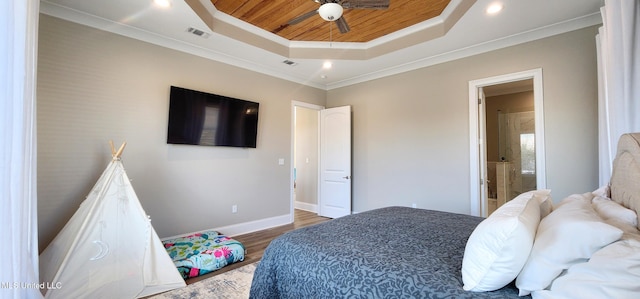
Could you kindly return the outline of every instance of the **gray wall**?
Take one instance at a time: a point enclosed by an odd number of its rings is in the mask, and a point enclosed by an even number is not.
[[[141,202],[161,237],[258,220],[288,214],[291,150],[291,100],[329,106],[353,105],[353,207],[356,212],[384,206],[417,203],[418,207],[464,213],[469,213],[469,158],[468,81],[535,68],[543,68],[548,185],[557,201],[567,194],[587,192],[597,187],[597,145],[595,27],[334,90],[327,92],[50,17],[41,14],[40,25],[38,79],[38,212],[41,249],[46,246],[78,207],[110,159],[108,141],[128,142],[123,161]],[[174,85],[261,102],[257,149],[220,148],[166,145],[166,133],[169,85]],[[238,204],[238,214],[231,214],[232,204]],[[277,165],[280,158],[285,160],[285,166]]]
[[[543,69],[547,185],[552,191],[553,198],[557,201],[569,194],[591,191],[597,188],[597,91],[595,39],[597,28],[591,27],[556,36],[367,82],[329,91],[327,98],[327,107],[353,105],[353,211],[362,211],[389,205],[410,205],[415,202],[418,207],[462,213],[470,213],[470,200],[469,171],[469,114],[468,81],[539,68]]]
[[[318,131],[319,130],[318,123],[319,119],[317,110],[301,107],[296,107],[295,148],[295,166],[297,171],[296,186],[296,201],[313,205],[317,205],[318,185],[318,151],[319,147],[318,142],[319,138]]]
[[[37,103],[38,141],[38,217],[41,249],[45,247],[76,210],[110,160],[109,139],[118,145],[124,141],[128,142],[122,159],[135,190],[160,237],[164,237],[290,214],[291,100],[324,105],[325,91],[290,82],[69,22],[40,14]],[[257,149],[166,145],[166,137],[169,92],[170,85],[178,86],[260,102]],[[232,204],[237,204],[239,213],[231,214]],[[285,165],[277,165],[280,158],[284,159]]]

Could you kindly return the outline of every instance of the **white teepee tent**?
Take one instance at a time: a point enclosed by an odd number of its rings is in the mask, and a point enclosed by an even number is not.
[[[125,143],[117,152],[111,143],[113,158],[89,194],[72,217],[56,237],[40,255],[40,274],[42,291],[46,298],[138,298],[185,286],[185,283],[164,248],[140,203],[133,189],[120,159]]]

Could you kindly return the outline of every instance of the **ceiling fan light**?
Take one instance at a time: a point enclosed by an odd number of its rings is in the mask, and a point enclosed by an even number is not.
[[[322,5],[321,5],[319,9],[318,10],[319,15],[325,20],[328,21],[334,21],[338,19],[342,16],[343,10],[342,6],[336,3],[326,3]]]

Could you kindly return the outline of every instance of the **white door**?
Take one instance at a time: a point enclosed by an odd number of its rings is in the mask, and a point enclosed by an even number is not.
[[[331,218],[336,218],[351,214],[351,113],[350,106],[345,106],[320,110],[320,184],[319,215]]]

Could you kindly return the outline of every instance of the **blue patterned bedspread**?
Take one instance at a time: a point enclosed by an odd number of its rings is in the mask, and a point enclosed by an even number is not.
[[[472,231],[480,222],[482,218],[458,214],[401,207],[389,207],[347,216],[287,233],[273,240],[266,250],[253,278],[250,297],[258,299],[269,298],[442,298],[518,298],[518,290],[511,284],[497,291],[481,293],[467,292],[462,289],[461,266],[466,242]]]

